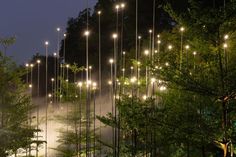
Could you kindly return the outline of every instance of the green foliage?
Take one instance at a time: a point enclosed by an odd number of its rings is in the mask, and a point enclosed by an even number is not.
[[[24,149],[28,148],[31,143],[33,143],[32,139],[34,135],[35,130],[29,126],[29,120],[28,114],[32,107],[30,99],[25,93],[26,90],[23,85],[21,81],[21,77],[25,74],[23,73],[22,69],[18,68],[9,58],[5,57],[0,53],[0,111],[0,152],[1,156],[7,156],[11,154],[17,154],[18,149]]]

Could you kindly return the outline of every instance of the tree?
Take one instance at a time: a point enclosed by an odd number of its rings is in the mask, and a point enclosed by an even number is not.
[[[18,67],[8,58],[4,56],[0,52],[0,76],[1,74],[0,81],[0,116],[1,114],[0,121],[0,139],[1,137],[0,146],[0,155],[4,157],[15,154],[15,157],[18,153],[18,150],[24,149],[27,154],[31,144],[34,143],[33,138],[36,131],[33,127],[30,127],[29,122],[32,117],[29,117],[29,113],[32,108],[30,99],[26,93],[25,94],[26,89],[20,78],[24,75],[24,71]]]

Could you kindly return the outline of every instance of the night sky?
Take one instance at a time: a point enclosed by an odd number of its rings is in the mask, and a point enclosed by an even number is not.
[[[0,38],[5,37],[12,36],[16,36],[16,43],[12,47],[8,48],[7,53],[8,56],[12,56],[15,61],[19,64],[23,64],[32,57],[32,55],[37,53],[44,54],[44,41],[49,40],[50,44],[49,49],[49,53],[52,54],[56,50],[57,40],[57,35],[56,28],[59,27],[62,29],[61,38],[65,30],[67,21],[69,17],[76,17],[82,9],[86,8],[86,0],[1,0],[0,7]],[[97,0],[89,0],[89,6],[92,7]]]

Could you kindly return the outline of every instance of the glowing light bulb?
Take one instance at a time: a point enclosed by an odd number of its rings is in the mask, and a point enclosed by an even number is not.
[[[144,53],[145,55],[149,55],[149,50],[145,50]]]
[[[40,64],[42,62],[39,60],[37,60],[37,63]]]
[[[230,37],[229,36],[227,33],[224,37],[225,41],[226,40]]]
[[[182,26],[180,29],[181,32],[184,32],[185,30],[184,26],[183,28]]]
[[[113,58],[112,60],[111,58],[109,61],[110,64],[113,64],[114,62]]]
[[[58,33],[60,30],[59,26],[57,29]]]
[[[85,36],[89,36],[90,33],[87,29],[84,33]]]
[[[155,83],[156,81],[156,79],[155,78],[151,78],[151,83]]]
[[[115,33],[112,35],[113,39],[115,39],[119,36]]]
[[[48,41],[45,41],[45,44],[46,46],[50,44],[49,43]]]
[[[189,45],[186,45],[185,48],[186,49],[188,50],[190,47]]]
[[[168,49],[171,50],[172,50],[173,46],[172,45],[168,45]]]
[[[228,46],[225,42],[223,46],[225,48],[227,48]]]

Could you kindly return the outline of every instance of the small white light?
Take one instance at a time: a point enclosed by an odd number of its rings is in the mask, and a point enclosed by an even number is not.
[[[42,62],[39,60],[37,60],[37,63],[40,64]]]
[[[148,99],[147,98],[146,94],[145,96],[144,94],[142,98],[144,99],[142,100],[144,100]]]
[[[112,35],[113,39],[115,39],[119,36],[115,33]]]
[[[228,46],[225,42],[223,46],[225,48],[227,48]]]
[[[112,85],[112,81],[109,80],[108,83],[110,85]]]
[[[109,63],[112,64],[114,63],[114,60],[113,59],[109,59]]]
[[[165,91],[166,89],[166,87],[165,86],[161,86],[160,89],[160,91]]]
[[[184,26],[183,28],[182,26],[180,29],[181,32],[184,32],[185,30]]]
[[[149,50],[145,50],[144,53],[145,55],[149,55]]]
[[[155,78],[151,78],[151,83],[155,83],[156,81],[156,79]]]
[[[188,50],[190,47],[191,46],[187,45],[184,47]]]
[[[82,87],[82,82],[79,82],[78,85],[80,87]]]
[[[130,80],[131,83],[135,83],[137,80],[137,78],[136,77],[132,77]]]
[[[101,13],[101,11],[96,12],[98,13],[99,16]]]
[[[27,67],[29,67],[29,64],[27,63],[24,65]]]
[[[168,45],[168,49],[171,50],[172,50],[173,46],[172,45]]]
[[[85,36],[89,36],[90,33],[87,29],[84,33]]]
[[[117,10],[121,7],[117,4],[115,7]]]
[[[194,57],[197,53],[195,50],[193,53]]]
[[[224,38],[226,41],[229,37],[230,36],[226,34],[224,37]]]
[[[45,44],[46,46],[50,44],[49,43],[48,41],[45,41]]]
[[[58,33],[60,30],[59,26],[57,29]]]

